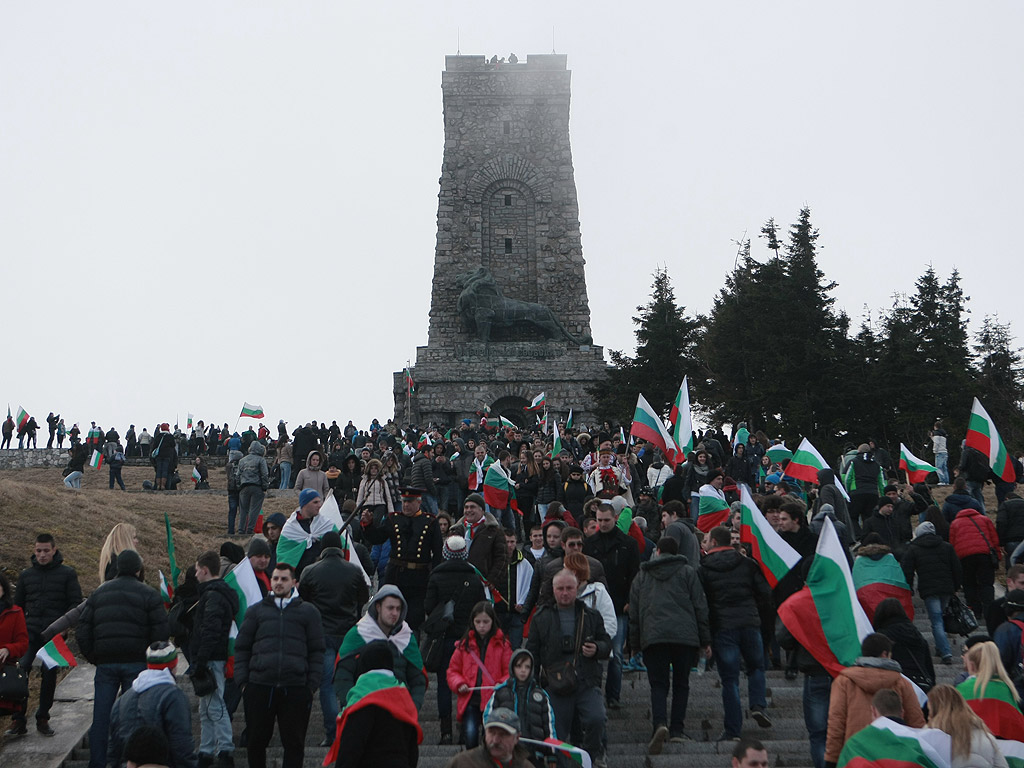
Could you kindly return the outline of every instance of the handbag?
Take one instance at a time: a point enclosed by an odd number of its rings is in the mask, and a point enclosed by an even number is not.
[[[578,686],[578,678],[576,666],[581,646],[584,613],[580,613],[577,622],[577,632],[572,660],[561,661],[554,664],[545,666],[545,672],[547,679],[546,689],[551,693],[560,696],[567,696],[575,693]]]
[[[19,703],[27,699],[29,694],[28,674],[17,665],[5,665],[0,668],[0,700]]]
[[[956,634],[967,637],[978,627],[978,622],[973,612],[960,596],[954,593],[951,597],[943,613],[943,624],[947,633]]]
[[[994,569],[998,569],[1000,562],[1000,557],[997,549],[991,546],[985,534],[981,529],[977,522],[972,517],[968,517],[989,548],[989,552],[992,563]]]
[[[204,665],[193,670],[190,677],[195,695],[200,698],[210,695],[217,690],[216,680],[209,667]]]
[[[456,595],[445,602],[436,605],[421,627],[421,632],[424,638],[421,648],[421,652],[425,671],[437,673],[441,670],[444,660],[447,632],[454,624],[454,612],[456,601],[470,584],[467,580]]]

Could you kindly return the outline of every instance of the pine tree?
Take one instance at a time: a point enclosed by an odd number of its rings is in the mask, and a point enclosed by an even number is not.
[[[975,335],[974,351],[977,363],[976,394],[984,402],[986,409],[995,421],[1005,442],[1019,446],[1024,436],[1024,369],[1020,348],[1015,348],[1009,325],[1000,323],[996,316],[985,316],[981,329]]]

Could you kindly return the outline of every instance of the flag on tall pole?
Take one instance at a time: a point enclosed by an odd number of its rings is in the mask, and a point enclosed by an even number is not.
[[[542,392],[533,399],[530,405],[524,408],[524,410],[531,411],[539,411],[543,409],[546,404],[546,392]]]
[[[193,426],[193,414],[188,412],[187,417],[187,430],[191,430]]]
[[[165,521],[167,548],[170,566],[172,586],[178,585],[178,579],[180,572],[176,562],[173,535],[168,515],[165,511],[164,515]]]
[[[978,398],[974,398],[966,439],[966,445],[980,452],[988,457],[990,468],[998,477],[1006,482],[1015,482],[1015,473],[1009,455],[993,421],[983,407]]]
[[[246,402],[243,405],[239,418],[245,417],[259,419],[266,418],[262,407],[258,405],[253,405]]]
[[[407,393],[411,394],[416,391],[416,385],[412,375],[409,367],[405,367],[404,371],[404,375],[405,385]]]
[[[785,475],[799,480],[818,484],[818,472],[822,469],[830,469],[829,464],[805,436],[785,468]],[[838,475],[833,473],[836,486],[847,501],[851,500]]]
[[[678,454],[675,441],[653,409],[643,396],[639,394],[631,428],[631,435],[651,443],[661,449],[667,464],[674,468]]]
[[[542,434],[548,434],[548,412],[546,408],[545,408],[543,417],[540,421],[540,423]]]
[[[741,505],[741,542],[751,544],[751,557],[757,561],[767,581],[772,588],[794,567],[799,563],[801,556],[791,545],[787,543],[769,523],[756,505],[746,485],[741,485],[740,501]]]
[[[688,457],[694,448],[692,419],[688,392],[687,377],[684,376],[675,400],[670,411],[670,422],[673,426],[672,438],[679,449],[679,456]]]
[[[926,482],[928,475],[933,472],[938,473],[938,468],[917,457],[901,442],[900,445],[900,453],[899,468],[904,470],[907,474],[908,482],[912,484]]]
[[[856,596],[851,571],[842,545],[830,519],[825,518],[805,587],[779,605],[778,615],[794,638],[834,677],[845,667],[854,665],[860,655],[862,639],[873,631],[869,620]]]

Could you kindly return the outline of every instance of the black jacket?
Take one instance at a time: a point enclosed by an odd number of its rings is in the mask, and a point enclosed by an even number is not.
[[[208,661],[221,661],[229,659],[228,644],[231,625],[239,609],[238,595],[223,579],[217,578],[199,585],[199,600],[193,613],[193,626],[190,642],[192,663],[198,667],[204,666]]]
[[[962,567],[952,545],[944,541],[936,534],[922,534],[909,543],[900,561],[907,583],[912,586],[915,572],[918,578],[917,589],[922,598],[952,595],[962,585]]]
[[[482,581],[473,566],[466,561],[452,560],[444,562],[432,569],[427,584],[427,590],[424,602],[424,609],[427,616],[438,605],[454,598],[454,621],[445,633],[445,637],[451,639],[459,639],[468,627],[472,610],[476,603],[485,599],[485,593]]]
[[[1007,497],[997,511],[996,526],[999,540],[1004,546],[1009,542],[1017,542],[1024,541],[1024,499],[1014,496]]]
[[[782,649],[794,653],[793,661],[800,672],[806,675],[814,677],[831,677],[827,670],[819,664],[812,654],[793,637],[783,622],[779,621],[776,633],[776,639]]]
[[[22,608],[25,614],[26,625],[29,632],[40,632],[70,609],[78,605],[83,598],[76,571],[69,566],[63,564],[63,557],[58,549],[50,563],[45,566],[39,565],[34,555],[30,558],[32,565],[19,574],[14,597],[14,604]]]
[[[346,560],[341,548],[329,547],[322,550],[317,562],[307,567],[303,572],[299,588],[300,596],[319,610],[325,635],[343,637],[360,618],[363,605],[369,600],[369,594],[363,573],[360,567]]]
[[[869,533],[876,532],[899,560],[906,548],[906,544],[910,541],[912,533],[909,519],[895,513],[885,516],[876,511],[873,515],[864,522],[861,538],[862,542]]]
[[[572,660],[575,652],[575,634],[564,646],[561,624],[556,606],[543,606],[535,613],[526,647],[536,659],[540,667],[547,668],[562,661]],[[580,689],[587,687],[599,688],[602,680],[602,668],[599,660],[607,659],[611,652],[611,640],[600,614],[577,599],[575,603],[575,622],[583,622],[581,642],[594,642],[598,649],[594,657],[588,658],[579,653],[576,661],[577,678]]]
[[[420,453],[413,463],[409,477],[409,486],[424,489],[426,493],[432,496],[436,494],[436,489],[433,478],[433,461]]]
[[[608,533],[598,532],[584,540],[583,553],[600,561],[604,567],[609,593],[617,614],[623,614],[629,599],[630,588],[640,566],[640,556],[637,542],[616,526]]]
[[[340,736],[338,755],[334,768],[360,768],[367,765],[376,768],[407,768],[418,765],[418,737],[416,729],[410,724],[396,718],[384,708],[370,704],[347,715],[345,727]]]
[[[894,621],[881,625],[876,625],[875,630],[888,637],[893,642],[892,659],[899,662],[903,673],[926,691],[935,684],[936,677],[930,649],[928,643],[911,621]]]
[[[770,595],[770,590],[756,562],[730,548],[723,548],[706,555],[700,566],[699,574],[707,596],[712,633],[722,629],[734,629],[744,627],[761,627],[759,607],[765,605]]]
[[[295,592],[282,610],[282,600],[271,594],[247,610],[235,644],[235,679],[240,687],[250,683],[277,687],[304,686],[311,691],[316,689],[322,676],[325,645],[320,614],[313,605],[306,603]]]
[[[79,646],[88,661],[94,664],[144,662],[147,647],[153,642],[169,639],[167,618],[159,593],[132,575],[122,575],[99,586],[89,597],[82,612],[76,633]]]

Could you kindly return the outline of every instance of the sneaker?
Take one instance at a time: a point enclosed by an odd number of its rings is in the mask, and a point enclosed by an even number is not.
[[[678,734],[674,734],[670,736],[669,741],[671,743],[684,743],[693,741],[692,737],[691,737],[685,733]]]
[[[740,735],[729,735],[726,731],[722,731],[719,735],[715,740],[717,742],[740,742]]]
[[[621,705],[618,699],[608,699],[606,702],[606,708],[610,710],[621,710]]]
[[[951,655],[942,657],[942,663],[945,665],[952,665],[952,656]]]
[[[664,725],[659,725],[655,730],[653,735],[648,745],[648,755],[660,755],[663,749],[664,744],[669,735],[668,728]]]
[[[55,731],[49,726],[49,719],[44,720],[37,720],[36,725],[37,732],[44,736],[51,737],[55,735]]]
[[[25,721],[13,721],[11,727],[4,732],[4,737],[9,738],[16,738],[27,734],[27,727]]]
[[[784,676],[786,680],[793,680],[797,679],[798,675],[798,671],[795,669],[787,668],[785,671]]]
[[[763,708],[760,708],[752,710],[751,715],[752,717],[759,726],[763,728],[768,728],[772,726],[772,721]]]

